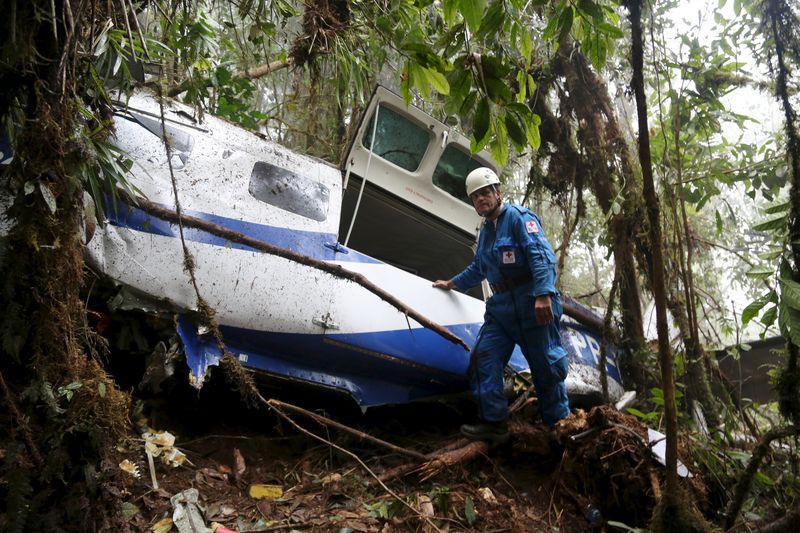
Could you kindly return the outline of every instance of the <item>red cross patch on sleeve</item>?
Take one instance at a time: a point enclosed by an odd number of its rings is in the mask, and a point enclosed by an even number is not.
[[[525,223],[526,229],[528,233],[538,233],[539,229],[538,225],[535,220],[530,220]]]
[[[505,251],[502,255],[503,260],[503,264],[513,264],[516,262],[515,257],[515,255],[513,251]]]

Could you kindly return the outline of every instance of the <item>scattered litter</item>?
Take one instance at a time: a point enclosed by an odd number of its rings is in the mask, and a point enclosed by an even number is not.
[[[154,490],[158,490],[159,487],[155,470],[154,462],[152,453],[146,449],[146,455],[147,457],[149,470],[151,478],[151,483]]]
[[[236,514],[236,508],[222,501],[218,501],[207,505],[205,512],[206,518],[213,519],[224,517],[229,517]]]
[[[162,463],[175,467],[179,466],[185,463],[191,464],[186,457],[184,453],[174,447],[175,440],[175,436],[166,431],[154,433],[149,431],[142,434],[142,438],[145,440],[145,451],[153,457],[161,457]]]
[[[206,525],[197,505],[199,496],[199,492],[194,487],[183,491],[171,497],[170,500],[174,510],[172,520],[180,533],[213,533]]]
[[[227,528],[221,524],[212,521],[211,528],[214,533],[238,533],[235,531]]]
[[[417,502],[418,508],[422,516],[427,517],[434,517],[434,507],[430,497],[424,494],[419,494],[417,497]]]
[[[648,427],[648,433],[649,445],[655,458],[663,465],[666,465],[666,435]],[[677,472],[679,476],[692,478],[693,476],[686,466],[678,459],[677,466]]]
[[[249,489],[249,494],[252,499],[260,499],[277,500],[283,496],[283,491],[282,486],[278,485],[260,484],[252,484]]]
[[[342,475],[338,473],[334,473],[325,476],[318,481],[324,486],[334,483],[336,483],[342,480]]]
[[[244,458],[238,448],[233,448],[234,464],[233,474],[235,479],[240,479],[245,472],[246,468],[246,464]]]
[[[487,502],[491,504],[497,504],[498,502],[495,496],[489,487],[479,488],[478,492],[483,499]]]
[[[169,533],[173,526],[173,522],[171,517],[167,517],[160,520],[153,525],[151,529],[152,533]]]
[[[129,460],[126,459],[119,463],[119,468],[124,471],[131,475],[137,479],[141,477],[141,473],[140,473],[137,465]]]

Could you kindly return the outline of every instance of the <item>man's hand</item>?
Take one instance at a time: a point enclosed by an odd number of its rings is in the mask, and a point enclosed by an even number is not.
[[[537,323],[540,325],[544,325],[548,324],[554,320],[554,316],[552,308],[550,295],[542,295],[535,298],[534,309]]]
[[[451,290],[455,288],[455,286],[452,280],[435,280],[432,285],[434,288],[438,288],[442,289]]]

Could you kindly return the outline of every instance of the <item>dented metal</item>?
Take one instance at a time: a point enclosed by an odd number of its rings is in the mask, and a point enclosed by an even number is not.
[[[488,288],[468,294],[432,289],[431,280],[452,276],[471,258],[480,219],[463,196],[464,171],[479,166],[495,166],[487,153],[470,155],[468,140],[379,87],[344,163],[345,174],[325,162],[299,154],[212,116],[192,122],[190,108],[165,101],[165,123],[173,154],[168,162],[164,146],[159,105],[154,96],[142,91],[117,109],[115,143],[135,161],[129,180],[150,201],[174,210],[173,182],[183,213],[248,236],[359,273],[429,319],[445,326],[472,346],[481,325]],[[201,387],[210,366],[217,365],[222,353],[215,339],[196,321],[197,295],[184,266],[183,240],[193,260],[200,295],[215,310],[226,348],[247,368],[263,374],[345,392],[364,407],[433,398],[467,391],[468,352],[420,325],[361,286],[306,265],[259,251],[196,229],[181,228],[149,215],[133,205],[121,204],[106,213],[107,221],[86,234],[86,257],[91,266],[124,289],[114,305],[147,313],[177,313],[176,330],[182,341],[193,384]],[[562,330],[571,365],[567,388],[572,398],[596,402],[601,393],[599,377],[600,339],[597,332],[565,316]],[[617,400],[623,391],[614,345],[607,348],[607,369],[610,400]],[[518,372],[528,371],[526,361],[517,350],[509,363]],[[155,361],[166,360],[162,349],[153,355]]]

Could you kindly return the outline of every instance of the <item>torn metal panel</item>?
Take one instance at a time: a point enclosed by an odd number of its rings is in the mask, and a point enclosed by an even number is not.
[[[431,280],[450,276],[471,259],[479,218],[464,196],[462,175],[479,165],[496,167],[488,153],[470,154],[468,141],[383,88],[377,91],[345,162],[347,185],[337,168],[265,140],[227,122],[208,116],[201,122],[189,119],[193,110],[167,101],[163,118],[173,150],[172,172],[164,148],[159,104],[148,92],[138,93],[116,111],[116,144],[135,160],[129,181],[152,202],[174,210],[176,189],[182,213],[257,240],[358,273],[423,316],[446,327],[472,346],[483,321],[485,294],[440,291],[431,287]],[[92,234],[87,231],[86,259],[98,271],[125,289],[113,305],[150,314],[173,311],[194,385],[201,387],[210,367],[218,364],[222,352],[214,339],[191,319],[197,309],[197,293],[184,267],[184,245],[192,256],[199,293],[214,310],[226,347],[247,369],[286,380],[345,392],[365,407],[434,398],[466,392],[469,352],[413,320],[360,285],[305,264],[255,250],[202,230],[185,228],[150,215],[133,205],[118,202]],[[571,396],[597,399],[599,392],[599,336],[589,328],[565,318],[563,330],[571,365],[567,386]],[[617,399],[623,392],[614,347],[608,349],[609,398]],[[518,349],[509,363],[517,371],[529,369]]]

